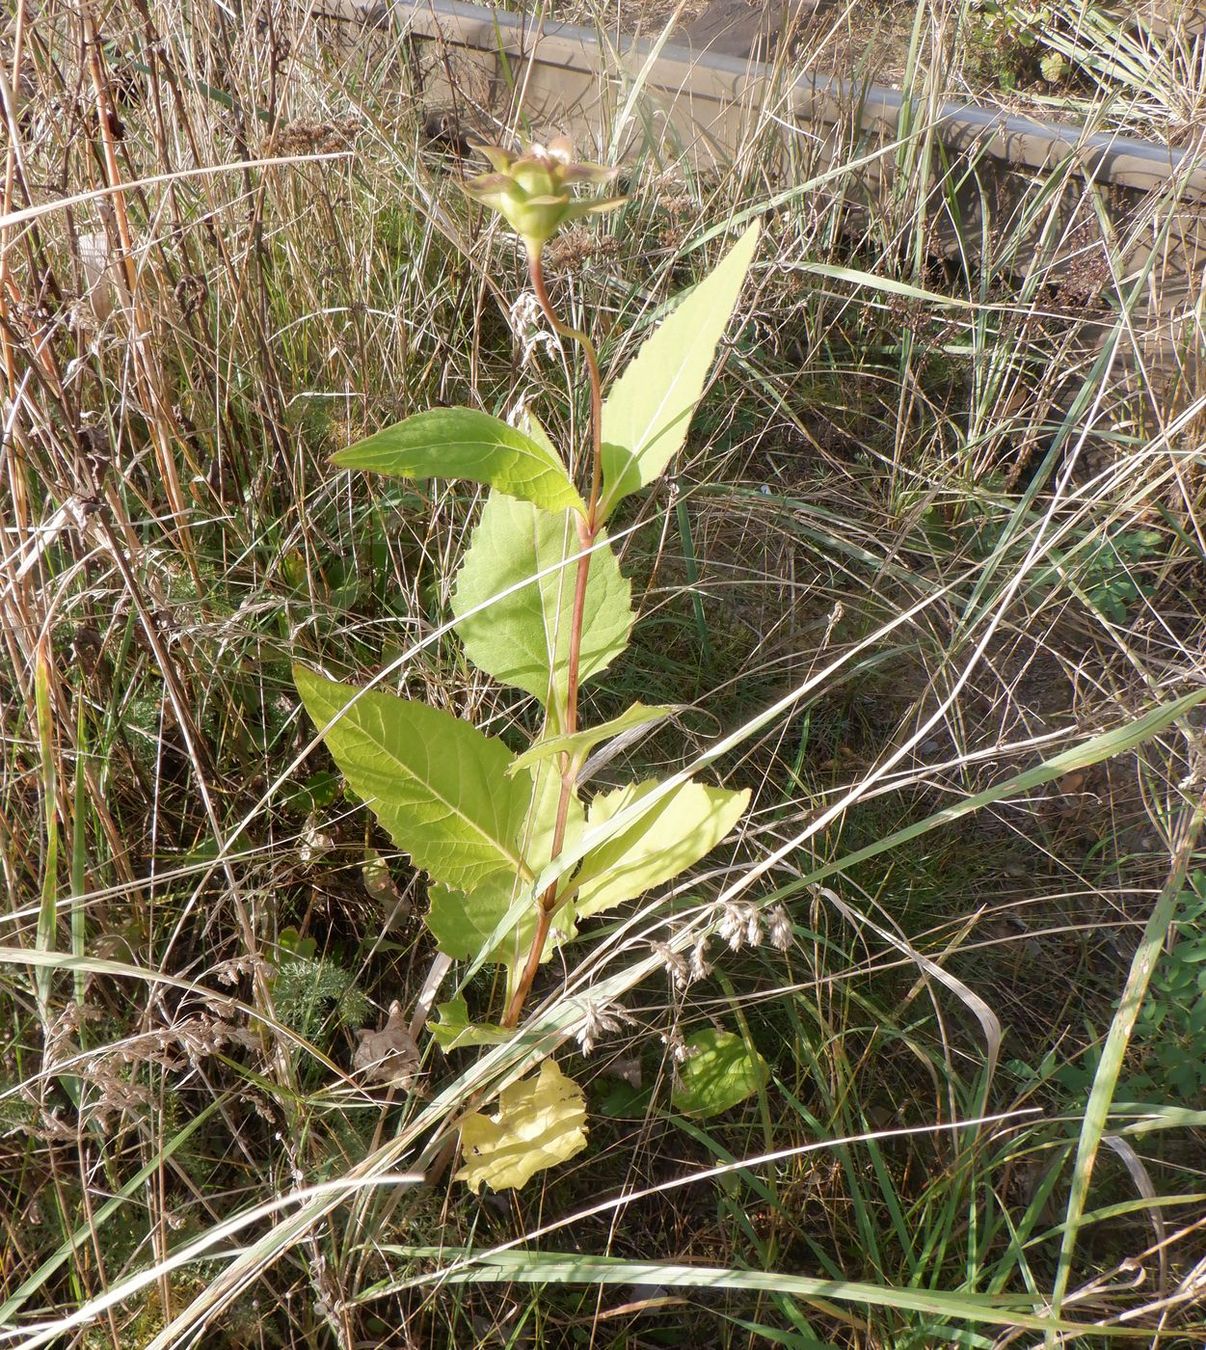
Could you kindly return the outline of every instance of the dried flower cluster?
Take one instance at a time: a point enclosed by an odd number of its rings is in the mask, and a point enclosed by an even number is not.
[[[783,904],[776,904],[764,910],[751,901],[727,901],[721,908],[721,916],[714,933],[735,952],[746,946],[757,947],[766,939],[779,952],[788,952],[794,943],[794,927],[789,913]],[[707,958],[707,947],[712,934],[706,931],[697,937],[688,955],[674,949],[668,942],[652,942],[651,948],[661,961],[676,988],[683,989],[711,974],[711,965]]]
[[[542,345],[549,356],[554,355],[558,349],[559,343],[557,336],[544,325],[544,317],[536,296],[530,291],[523,291],[510,307],[509,318],[512,329],[520,348],[519,361],[521,368],[526,367]]]
[[[615,237],[593,233],[580,226],[576,226],[557,236],[547,248],[544,259],[547,268],[554,272],[576,272],[592,261],[605,261],[613,259],[619,255],[621,247],[620,241]]]
[[[128,1038],[104,1049],[83,1051],[76,1035],[85,1022],[97,1019],[95,1010],[70,1002],[49,1027],[44,1060],[47,1071],[68,1072],[81,1089],[76,1120],[64,1119],[59,1106],[48,1107],[30,1091],[21,1094],[36,1113],[32,1121],[16,1118],[0,1125],[0,1134],[12,1133],[17,1128],[29,1129],[41,1140],[75,1140],[85,1127],[112,1128],[112,1117],[143,1114],[155,1107],[156,1095],[136,1077],[138,1069],[152,1064],[175,1075],[237,1045],[256,1052],[259,1042],[251,1030],[226,1019],[223,999],[208,998],[209,1010]]]
[[[688,957],[676,951],[666,943],[654,942],[652,948],[662,961],[676,988],[685,989],[694,982],[707,978],[712,969],[706,954],[709,934],[705,932],[697,938]]]
[[[756,948],[766,936],[773,947],[782,952],[789,950],[794,940],[793,926],[789,915],[783,904],[777,904],[764,911],[750,901],[733,901],[725,904],[717,930],[719,935],[734,952],[747,945]]]
[[[287,156],[336,153],[347,149],[361,128],[360,118],[350,115],[330,121],[315,121],[307,119],[298,119],[288,123],[271,134],[262,145],[262,153],[267,156]]]
[[[603,1037],[618,1032],[628,1018],[614,1005],[602,1005],[593,1002],[587,1005],[584,1019],[576,1038],[583,1055],[588,1056],[592,1053],[598,1041]]]

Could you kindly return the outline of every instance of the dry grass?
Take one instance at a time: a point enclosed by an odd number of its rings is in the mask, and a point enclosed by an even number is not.
[[[227,6],[125,3],[99,8],[19,3],[3,33],[7,140],[0,315],[4,383],[0,857],[5,891],[0,1089],[1,1333],[26,1346],[650,1344],[909,1346],[1036,1343],[1040,1333],[975,1324],[957,1297],[1006,1293],[1039,1316],[1053,1287],[1087,1093],[1072,1071],[1099,1051],[1134,953],[1176,939],[1148,922],[1162,890],[1194,870],[1202,730],[1191,713],[1113,756],[1013,787],[1014,775],[1201,686],[1206,585],[1201,293],[1165,289],[1157,202],[1136,200],[1124,235],[1103,234],[1091,191],[1068,220],[1035,181],[973,263],[927,247],[915,224],[927,189],[924,157],[894,193],[855,210],[852,182],[775,209],[738,335],[676,475],[624,522],[623,561],[645,598],[636,649],[593,696],[600,715],[631,701],[696,701],[697,711],[635,752],[666,772],[725,747],[712,771],[758,792],[747,831],[689,890],[589,935],[573,968],[543,985],[531,1025],[572,1031],[587,999],[615,1000],[632,1018],[581,1067],[598,1112],[589,1153],[515,1201],[389,1179],[430,1164],[459,1102],[498,1081],[523,1050],[448,1062],[427,1048],[417,1091],[353,1073],[357,1031],[415,1003],[432,963],[421,881],[341,788],[297,707],[288,661],[312,657],[357,679],[396,662],[395,683],[478,722],[521,732],[531,712],[468,672],[441,624],[474,499],[333,473],[328,453],[379,425],[438,401],[505,410],[520,394],[556,408],[560,361],[525,362],[505,317],[522,281],[515,253],[462,200],[457,154],[427,140],[404,46],[388,31],[349,47],[329,19],[276,3],[237,24]],[[1139,1113],[1116,1108],[1095,1174],[1064,1313],[1172,1346],[1201,1340],[1201,1123],[1171,1086]],[[567,241],[557,286],[609,339],[702,272],[724,241],[697,242],[732,210],[756,209],[810,163],[772,124],[724,181],[669,180],[650,163],[632,166],[630,207],[613,233]],[[743,1112],[702,1125],[667,1109],[675,1044],[709,1017],[747,1032],[773,1063],[774,1084]],[[789,954],[720,940],[724,904],[787,905],[796,931]],[[604,1276],[542,1272],[542,1250],[721,1269],[703,1290],[636,1264]],[[503,1285],[441,1282],[461,1258],[519,1244]],[[688,953],[705,937],[715,971],[682,991],[651,943]],[[1123,1100],[1152,1059],[1141,1033],[1114,1081]],[[953,826],[927,824],[980,791],[998,796]],[[1206,1042],[1170,1009],[1189,1056]]]

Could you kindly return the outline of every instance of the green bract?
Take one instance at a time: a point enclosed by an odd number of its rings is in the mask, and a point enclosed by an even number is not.
[[[546,146],[534,144],[518,157],[499,146],[475,146],[492,164],[494,171],[466,181],[463,190],[504,216],[522,238],[530,255],[538,255],[544,243],[566,222],[587,214],[603,212],[622,204],[624,197],[576,198],[570,188],[579,183],[599,186],[610,180],[616,171],[596,164],[574,161],[572,143],[565,137],[556,137]]]

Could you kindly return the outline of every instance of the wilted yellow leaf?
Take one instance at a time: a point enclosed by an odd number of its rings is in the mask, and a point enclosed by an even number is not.
[[[523,1186],[534,1173],[569,1159],[586,1147],[584,1094],[576,1083],[564,1075],[552,1060],[544,1061],[537,1076],[515,1083],[502,1090],[496,1115],[471,1114],[462,1122],[461,1141],[465,1165],[455,1175],[477,1193],[484,1181],[495,1191]]]

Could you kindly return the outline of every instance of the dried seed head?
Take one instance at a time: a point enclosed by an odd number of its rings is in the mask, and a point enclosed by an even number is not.
[[[708,934],[704,932],[697,940],[692,949],[689,964],[689,972],[691,981],[706,979],[711,973],[711,966],[706,957],[706,951],[709,938]]]
[[[670,1032],[662,1034],[660,1038],[662,1043],[666,1047],[675,1066],[680,1065],[693,1056],[692,1052],[686,1044],[682,1036],[676,1029]]]
[[[576,272],[581,270],[592,261],[603,262],[618,257],[621,250],[620,241],[614,237],[598,235],[580,226],[575,226],[558,235],[545,250],[544,259],[546,268],[555,272],[561,271]]]
[[[512,330],[521,345],[520,366],[525,368],[541,344],[551,356],[555,354],[559,346],[557,337],[544,326],[544,316],[535,294],[524,290],[510,307],[509,316]]]
[[[675,985],[680,988],[685,988],[691,980],[690,968],[685,958],[666,943],[655,942],[651,944],[653,952],[657,955],[672,978]]]
[[[731,901],[724,904],[722,917],[717,929],[719,936],[726,941],[733,951],[737,951],[747,944],[752,947],[760,945],[763,936],[761,916],[756,906],[747,901]]]
[[[576,1037],[583,1055],[588,1056],[592,1053],[599,1039],[604,1036],[612,1034],[620,1030],[624,1019],[615,1009],[602,1005],[592,1003],[587,1006],[583,1023]]]
[[[794,942],[794,931],[792,921],[785,907],[781,904],[776,904],[767,913],[768,928],[771,945],[781,952],[789,951]]]

